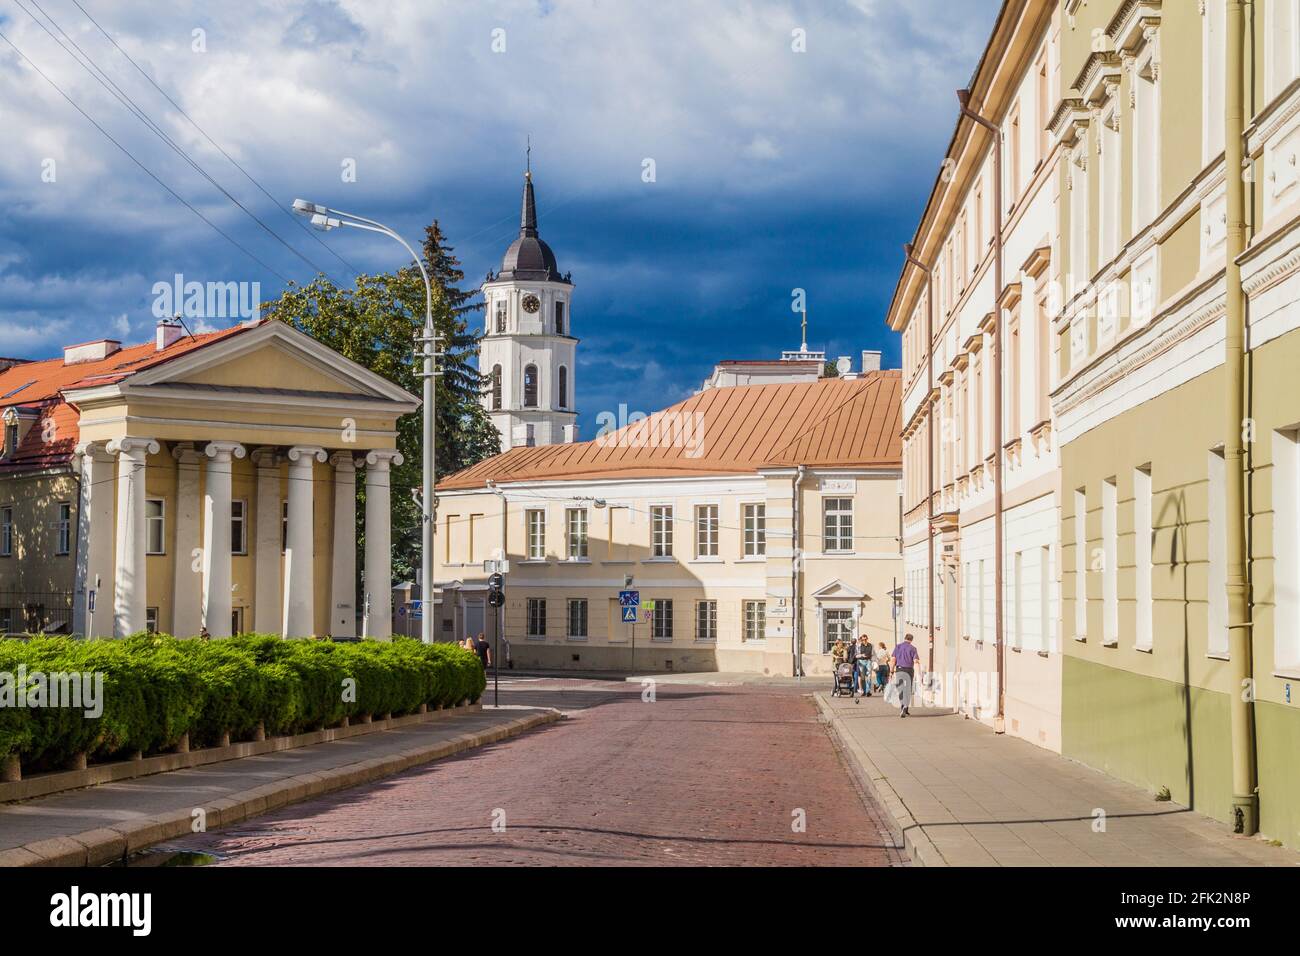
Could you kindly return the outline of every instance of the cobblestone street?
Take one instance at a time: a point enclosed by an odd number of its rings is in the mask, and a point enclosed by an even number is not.
[[[516,678],[502,684],[502,704],[556,707],[569,714],[565,721],[371,784],[288,807],[238,826],[169,844],[173,848],[214,853],[222,865],[589,865],[618,864],[749,865],[897,865],[904,859],[887,832],[880,809],[862,794],[817,715],[815,703],[797,687],[657,685],[655,702],[643,702],[641,685],[599,681]]]

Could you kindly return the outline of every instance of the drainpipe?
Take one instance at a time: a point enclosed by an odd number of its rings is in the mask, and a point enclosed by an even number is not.
[[[1252,625],[1246,576],[1243,448],[1245,356],[1245,302],[1238,259],[1245,249],[1245,187],[1243,175],[1244,85],[1243,77],[1244,15],[1242,0],[1228,0],[1226,7],[1226,47],[1225,150],[1227,216],[1226,228],[1225,427],[1226,590],[1231,682],[1229,687],[1232,767],[1233,831],[1250,836],[1257,831],[1256,773],[1252,703],[1254,694],[1245,693],[1251,679],[1253,650]]]
[[[935,583],[933,527],[934,519],[934,439],[932,394],[933,390],[933,271],[913,255],[913,245],[907,242],[904,246],[905,258],[926,276],[927,311],[926,320],[926,369],[927,389],[926,396],[927,410],[926,417],[927,439],[926,455],[927,469],[927,522],[926,533],[927,555],[929,659],[927,670],[932,676],[934,665],[935,627],[934,619],[935,611],[934,587]]]
[[[799,465],[793,482],[792,499],[792,567],[791,571],[792,591],[791,599],[792,621],[792,676],[797,678],[804,676],[801,664],[802,621],[802,603],[798,578],[802,554],[800,524],[801,518],[800,491],[806,470],[805,465]]]
[[[994,472],[995,597],[995,632],[998,694],[994,730],[1000,733],[1005,731],[1005,659],[1003,578],[1004,574],[1003,465],[1003,428],[1002,319],[1000,301],[1003,289],[1002,137],[998,126],[969,108],[970,91],[964,89],[957,92],[962,114],[989,131],[993,139],[994,173],[994,322],[992,347],[994,357],[993,416],[996,465]]]

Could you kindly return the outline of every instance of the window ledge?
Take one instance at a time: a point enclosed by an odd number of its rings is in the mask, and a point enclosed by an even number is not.
[[[584,564],[590,564],[592,563],[590,558],[566,558],[560,563],[573,565]]]
[[[652,636],[650,640],[654,643],[661,644],[671,644],[673,639],[670,637],[656,637]]]
[[[633,565],[637,562],[633,559],[608,559],[600,562],[605,565]]]
[[[697,638],[694,639],[694,643],[702,645],[716,645],[718,639],[714,638]]]
[[[528,641],[539,642],[544,642],[546,639],[545,635],[527,635],[525,639]]]
[[[588,638],[587,636],[566,635],[566,642],[584,643],[587,642]]]
[[[841,557],[853,556],[855,552],[851,550],[833,550],[823,549],[822,554],[830,556]]]
[[[1137,652],[1149,654],[1153,654],[1153,646],[1132,645],[1132,649]]]
[[[1036,653],[1038,657],[1046,658],[1050,658],[1050,652],[1042,650],[1038,650]]]
[[[735,563],[766,563],[767,558],[764,554],[763,556],[750,556],[738,558]]]
[[[668,564],[677,563],[677,559],[672,556],[661,556],[659,557],[654,557],[641,559],[641,563],[648,564]]]
[[[1086,635],[1075,635],[1073,639],[1079,643],[1086,643],[1087,639]]]
[[[1109,639],[1103,640],[1101,646],[1105,647],[1112,648],[1118,647],[1119,642],[1117,638]]]
[[[521,564],[538,565],[542,565],[551,563],[549,558],[525,558],[518,562]]]
[[[1205,658],[1226,662],[1230,660],[1230,655],[1227,653],[1207,653]]]
[[[1300,667],[1285,667],[1276,669],[1272,672],[1272,676],[1283,679],[1290,680],[1300,680]]]
[[[723,558],[719,556],[706,556],[704,557],[698,557],[690,560],[686,563],[697,564],[721,564],[725,563]]]

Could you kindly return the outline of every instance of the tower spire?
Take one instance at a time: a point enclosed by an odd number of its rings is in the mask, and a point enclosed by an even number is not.
[[[538,235],[534,192],[531,180],[531,137],[529,137],[526,152],[526,168],[521,217],[521,236],[534,237]]]
[[[801,332],[801,336],[802,340],[801,345],[801,352],[807,353],[807,310],[805,305],[802,311]]]

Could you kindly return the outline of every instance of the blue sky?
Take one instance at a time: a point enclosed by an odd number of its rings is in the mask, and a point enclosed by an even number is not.
[[[898,365],[899,343],[882,322],[902,255],[955,123],[956,89],[969,79],[996,14],[996,0],[613,2],[606,0],[517,0],[373,3],[313,0],[141,3],[100,0],[2,0],[0,30],[31,62],[0,40],[0,112],[7,141],[0,163],[0,355],[40,357],[101,334],[138,342],[152,335],[154,284],[181,272],[187,280],[260,282],[263,299],[274,298],[286,277],[305,283],[319,266],[348,282],[352,271],[286,217],[91,24],[92,16],[153,81],[279,202],[303,196],[386,222],[415,242],[426,222],[439,217],[474,285],[498,261],[517,229],[525,136],[531,135],[541,234],[576,281],[572,329],[582,340],[575,384],[582,435],[591,438],[601,410],[653,410],[689,395],[719,359],[767,358],[799,344],[791,290],[806,289],[812,346],[833,356],[881,347],[888,365]],[[322,240],[361,272],[400,266],[400,246],[347,229]],[[153,173],[259,261],[219,235],[119,150],[34,70],[33,63]],[[113,94],[133,102],[182,151],[307,260],[295,255],[219,192]],[[654,161],[654,182],[642,179],[646,158]]]

